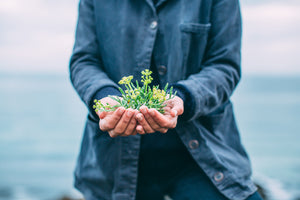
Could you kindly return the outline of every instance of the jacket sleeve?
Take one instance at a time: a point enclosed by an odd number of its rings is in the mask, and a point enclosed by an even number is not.
[[[106,74],[102,65],[98,45],[99,45],[96,34],[96,27],[94,14],[94,10],[92,0],[81,0],[79,4],[79,13],[76,31],[74,49],[71,57],[69,66],[70,76],[71,81],[75,89],[80,97],[83,101],[88,107],[93,115],[91,116],[96,117],[95,113],[91,110],[94,96],[100,96],[99,94],[103,88],[112,88],[111,91],[118,91],[118,86]]]
[[[202,70],[195,74],[190,75],[186,80],[179,81],[177,85],[182,85],[189,90],[193,99],[194,107],[193,112],[190,116],[190,119],[194,119],[201,116],[211,113],[228,100],[239,81],[241,73],[240,66],[241,30],[241,22],[240,9],[238,0],[215,0],[212,6],[211,15],[211,29],[209,33],[207,45],[204,57],[203,66],[201,66]]]

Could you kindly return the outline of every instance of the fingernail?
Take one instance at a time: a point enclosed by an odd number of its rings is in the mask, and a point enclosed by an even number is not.
[[[136,116],[138,121],[142,121],[142,117],[141,114],[139,114]]]
[[[127,111],[127,113],[126,113],[128,117],[131,117],[133,113],[131,111]]]
[[[149,110],[150,115],[153,116],[155,115],[154,110]]]
[[[124,108],[120,107],[118,111],[119,114],[122,114],[124,112]]]
[[[143,107],[140,107],[140,111],[143,112],[145,112],[145,107],[141,106]]]

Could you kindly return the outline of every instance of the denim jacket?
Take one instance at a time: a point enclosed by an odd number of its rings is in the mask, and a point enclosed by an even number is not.
[[[187,89],[193,98],[192,105],[188,105],[194,108],[189,116],[185,118],[179,118],[176,130],[184,144],[195,160],[219,190],[230,199],[237,200],[245,199],[256,190],[250,178],[251,170],[249,159],[241,143],[239,134],[234,117],[232,104],[229,99],[239,81],[240,75],[241,18],[238,0],[161,0],[154,6],[152,0],[115,0],[111,1],[103,0],[81,0],[79,6],[79,14],[74,48],[70,63],[70,75],[73,86],[85,104],[89,107],[96,93],[108,87],[117,88],[117,82],[124,76],[132,75],[139,77],[140,72],[149,67],[155,42],[158,43],[157,53],[158,72],[161,84],[172,83]],[[138,163],[140,144],[140,135],[111,138],[107,133],[100,130],[98,124],[99,120],[91,111],[87,119],[84,135],[75,173],[75,186],[81,190],[88,200],[134,200],[136,190]]]

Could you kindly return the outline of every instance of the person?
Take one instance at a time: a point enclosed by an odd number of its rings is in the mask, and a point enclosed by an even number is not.
[[[79,155],[75,171],[75,187],[79,189],[87,200],[162,200],[167,196],[174,200],[223,200],[227,199],[240,200],[257,200],[261,199],[251,178],[251,166],[246,152],[241,142],[233,111],[233,107],[230,98],[240,79],[241,18],[239,0],[209,0],[205,1],[193,0],[189,1],[179,0],[150,0],[128,1],[80,0],[79,11],[74,48],[70,61],[70,79],[76,91],[89,110]],[[150,69],[153,73],[153,85],[163,86],[168,82],[178,92],[174,98],[165,102],[166,106],[164,114],[144,106],[137,110],[120,107],[111,112],[94,112],[93,107],[93,99],[100,99],[102,103],[113,105],[117,103],[107,95],[120,97],[118,82],[123,76],[134,75],[134,81],[139,79],[141,70]]]

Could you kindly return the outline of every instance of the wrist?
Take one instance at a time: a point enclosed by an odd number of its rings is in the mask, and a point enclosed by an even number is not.
[[[173,91],[175,91],[177,92],[176,95],[177,96],[182,100],[184,112],[181,116],[182,121],[183,120],[187,120],[190,119],[193,115],[193,114],[195,107],[195,100],[190,91],[184,86],[180,84],[174,84],[173,87]]]

